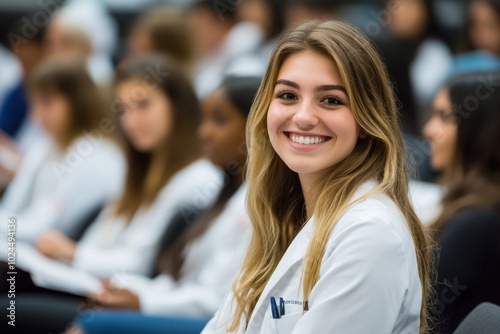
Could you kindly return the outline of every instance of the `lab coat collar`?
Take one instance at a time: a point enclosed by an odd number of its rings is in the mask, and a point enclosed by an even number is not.
[[[296,267],[301,265],[314,232],[314,224],[315,226],[314,216],[312,216],[295,238],[290,245],[278,265],[268,282],[259,299],[253,312],[247,327],[247,333],[253,333],[254,325],[261,323],[269,305],[269,298],[279,292],[275,289],[280,289],[279,285],[285,285],[294,275]],[[352,198],[351,202],[366,194],[377,186],[378,182],[375,180],[368,180],[362,184],[356,191]]]

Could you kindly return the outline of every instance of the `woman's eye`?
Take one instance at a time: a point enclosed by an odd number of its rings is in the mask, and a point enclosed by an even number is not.
[[[149,100],[145,99],[147,100],[142,100],[137,103],[137,106],[142,109],[147,108],[149,105]]]
[[[454,123],[456,120],[456,115],[451,112],[452,113],[447,113],[443,111],[437,110],[439,111],[434,111],[433,115],[437,116],[442,122],[447,123]]]
[[[295,100],[296,98],[295,94],[288,92],[284,92],[280,94],[279,93],[278,97],[285,100]]]
[[[343,101],[339,98],[335,97],[327,97],[321,101],[324,103],[330,105],[343,105]]]
[[[124,115],[126,111],[126,107],[123,105],[117,105],[115,109],[116,115],[117,113],[118,117],[120,117]]]
[[[223,117],[215,117],[214,120],[217,125],[221,126],[226,124],[227,123],[227,119]]]

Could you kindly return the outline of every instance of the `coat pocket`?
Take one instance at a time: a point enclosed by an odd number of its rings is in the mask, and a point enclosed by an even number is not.
[[[275,332],[273,333],[282,334],[288,334],[292,333],[293,330],[303,314],[302,310],[301,312],[291,313],[293,314],[288,314],[283,316],[279,319],[273,319],[273,324],[275,327]]]

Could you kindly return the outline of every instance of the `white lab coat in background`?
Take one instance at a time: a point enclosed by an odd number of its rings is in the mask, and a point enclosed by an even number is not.
[[[442,208],[441,201],[445,192],[442,187],[436,184],[414,180],[410,180],[409,185],[409,197],[416,214],[422,223],[427,226],[433,223],[438,218]]]
[[[198,98],[202,100],[212,93],[221,83],[226,71],[233,61],[254,51],[260,44],[262,40],[262,33],[260,29],[252,23],[247,22],[243,22],[235,25],[228,34],[217,50],[211,55],[199,61],[195,66],[195,72],[194,85]]]
[[[125,162],[121,151],[117,145],[108,140],[89,135],[84,135],[77,139],[62,153],[58,152],[53,142],[45,136],[41,136],[28,150],[14,178],[7,189],[0,204],[0,219],[2,219],[2,232],[5,233],[6,222],[8,218],[13,217],[17,220],[16,241],[35,242],[40,235],[48,229],[55,228],[66,234],[71,234],[80,229],[80,224],[85,217],[116,196],[122,189],[125,171]]]
[[[303,257],[306,253],[314,228],[314,217],[305,225],[290,245],[271,277],[257,303],[246,329],[243,319],[236,333],[292,333],[296,334],[325,333],[359,334],[372,333],[418,333],[422,293],[413,241],[404,219],[395,204],[385,194],[376,194],[354,205],[339,219],[329,238],[322,261],[320,276],[309,297],[309,311],[303,312],[303,298],[301,282]],[[231,293],[202,333],[226,333],[227,325],[235,308],[235,301]],[[270,296],[278,299],[283,296],[285,302],[285,315],[280,319],[273,319],[270,307]],[[356,193],[355,198],[365,194],[377,185],[373,180],[362,185]]]
[[[242,263],[251,232],[251,224],[245,208],[246,186],[242,185],[229,201],[221,214],[215,220],[206,232],[188,246],[185,261],[181,270],[180,281],[174,281],[170,275],[162,274],[153,279],[142,276],[117,276],[114,280],[116,284],[131,290],[140,297],[141,311],[147,314],[207,318],[212,317],[229,291],[233,280]]]
[[[202,209],[213,201],[217,195],[222,185],[222,176],[219,170],[207,160],[198,160],[176,173],[162,189],[152,204],[141,206],[129,223],[124,216],[115,217],[112,213],[115,204],[109,205],[89,228],[77,245],[75,256],[72,262],[73,266],[97,276],[104,278],[127,273],[150,275],[152,271],[153,263],[159,249],[161,239],[171,219],[182,210],[187,208]]]

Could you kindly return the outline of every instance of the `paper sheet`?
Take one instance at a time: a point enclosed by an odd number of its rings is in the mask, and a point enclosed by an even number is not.
[[[87,273],[63,263],[50,259],[41,254],[29,244],[17,243],[16,267],[21,269],[30,273],[34,284],[41,287],[82,296],[87,296],[92,293],[98,293],[102,291],[102,283],[98,278]]]

